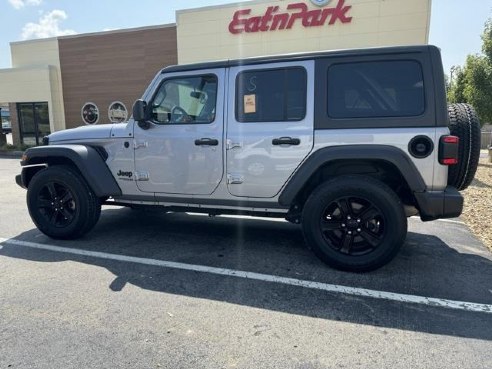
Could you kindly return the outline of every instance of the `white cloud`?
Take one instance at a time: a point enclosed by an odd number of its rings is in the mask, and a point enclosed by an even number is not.
[[[8,0],[11,5],[16,9],[20,9],[26,6],[26,5],[35,6],[40,6],[43,0]]]
[[[67,18],[66,12],[62,10],[54,10],[41,16],[38,23],[28,23],[23,27],[22,34],[22,39],[45,38],[59,36],[76,34],[75,30],[67,29],[61,29],[59,23]]]

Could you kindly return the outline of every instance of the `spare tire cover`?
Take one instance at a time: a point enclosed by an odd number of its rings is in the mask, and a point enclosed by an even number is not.
[[[467,104],[452,104],[448,106],[449,120],[449,128],[452,135],[459,137],[459,163],[449,167],[448,181],[448,185],[452,186],[460,191],[466,189],[471,183],[475,175],[479,162],[481,143],[481,126],[476,112],[473,107]]]

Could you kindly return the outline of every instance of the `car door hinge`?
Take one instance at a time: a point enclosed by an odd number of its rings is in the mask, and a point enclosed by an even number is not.
[[[227,150],[233,150],[231,149],[241,148],[243,147],[243,143],[241,142],[232,142],[232,140],[228,139],[226,141],[226,146]]]
[[[150,179],[149,173],[147,172],[135,172],[135,180],[138,181],[149,181]]]
[[[244,177],[240,175],[230,174],[228,174],[227,177],[227,183],[230,184],[242,184],[244,181]]]
[[[134,148],[135,150],[141,148],[147,148],[149,144],[148,143],[147,141],[139,141],[135,140],[134,143]]]

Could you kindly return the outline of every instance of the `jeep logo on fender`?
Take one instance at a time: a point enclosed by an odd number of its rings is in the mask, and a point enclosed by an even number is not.
[[[118,171],[117,176],[122,177],[126,177],[130,179],[133,177],[133,173],[129,171],[127,172],[125,172],[121,170],[119,170],[119,173]]]
[[[287,10],[292,12],[281,12],[279,6],[269,6],[263,16],[256,16],[248,17],[251,13],[252,9],[243,9],[235,12],[232,20],[229,25],[229,29],[230,33],[234,34],[263,32],[290,29],[299,21],[305,27],[317,27],[325,25],[328,20],[328,25],[334,25],[338,20],[342,23],[351,23],[352,17],[348,17],[348,13],[352,7],[351,5],[345,5],[345,0],[338,0],[336,7],[332,7],[321,9],[309,10],[308,6],[304,3],[296,3],[287,5]]]

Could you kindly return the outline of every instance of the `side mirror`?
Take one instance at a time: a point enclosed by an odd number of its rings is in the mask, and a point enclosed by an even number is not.
[[[147,104],[144,100],[140,99],[136,100],[133,106],[133,116],[134,120],[138,123],[139,127],[143,129],[147,129],[151,126],[150,125],[147,121]]]
[[[144,100],[140,99],[139,99],[137,100],[136,100],[133,106],[133,117],[135,121],[142,121],[146,119],[146,112],[147,104]]]

